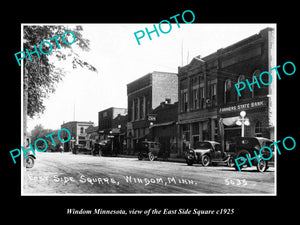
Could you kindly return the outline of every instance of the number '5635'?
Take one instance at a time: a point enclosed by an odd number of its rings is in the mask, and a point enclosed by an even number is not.
[[[244,185],[243,186],[247,185],[247,183],[246,179],[225,179],[225,185],[231,185],[240,186]]]

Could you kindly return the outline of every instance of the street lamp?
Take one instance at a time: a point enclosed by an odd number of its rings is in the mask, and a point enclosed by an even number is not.
[[[240,114],[241,118],[240,118],[236,121],[236,125],[241,126],[242,130],[241,135],[241,137],[244,137],[245,129],[244,127],[245,125],[248,126],[250,125],[249,119],[246,117],[244,116],[246,116],[246,112],[245,111],[241,111]]]

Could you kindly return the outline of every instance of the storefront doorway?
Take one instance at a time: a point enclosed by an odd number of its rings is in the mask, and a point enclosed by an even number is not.
[[[232,145],[234,142],[234,138],[237,137],[241,137],[241,127],[239,126],[228,126],[224,125],[224,137],[225,147],[225,151],[230,151],[230,149]]]

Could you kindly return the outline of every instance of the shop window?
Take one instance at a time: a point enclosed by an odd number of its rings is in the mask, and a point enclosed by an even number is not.
[[[192,135],[199,135],[199,123],[197,122],[198,123],[193,123],[192,126]]]
[[[230,79],[228,79],[225,81],[224,94],[224,103],[232,102],[231,101],[232,85],[232,83]]]
[[[183,139],[187,141],[190,141],[190,134],[189,125],[188,124],[184,124],[182,127]]]
[[[257,121],[255,125],[255,134],[261,134],[262,132],[262,125],[260,121]]]

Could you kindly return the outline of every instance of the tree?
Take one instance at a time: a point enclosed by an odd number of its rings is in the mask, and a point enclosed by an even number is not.
[[[67,31],[71,31],[75,34],[76,40],[74,44],[68,45],[61,41],[59,42],[61,49],[53,42],[51,54],[47,55],[41,54],[39,58],[35,55],[32,55],[32,61],[27,57],[24,58],[23,97],[23,127],[24,137],[26,136],[27,116],[31,118],[40,113],[44,113],[45,107],[43,103],[45,98],[55,91],[55,84],[62,80],[64,75],[63,68],[60,68],[55,65],[49,59],[49,55],[54,55],[59,60],[66,60],[67,58],[71,59],[73,69],[75,69],[79,66],[86,68],[89,70],[97,72],[96,68],[91,65],[87,62],[81,59],[74,49],[77,45],[81,51],[89,51],[89,40],[84,38],[81,33],[82,27],[77,25],[75,29],[70,29],[64,26],[31,26],[27,25],[23,27],[24,35],[23,37],[24,49],[28,49],[29,52],[35,52],[34,46],[38,46],[43,41],[48,41],[52,38],[58,35],[61,35]],[[44,44],[42,47],[43,52],[49,52],[50,47]]]

